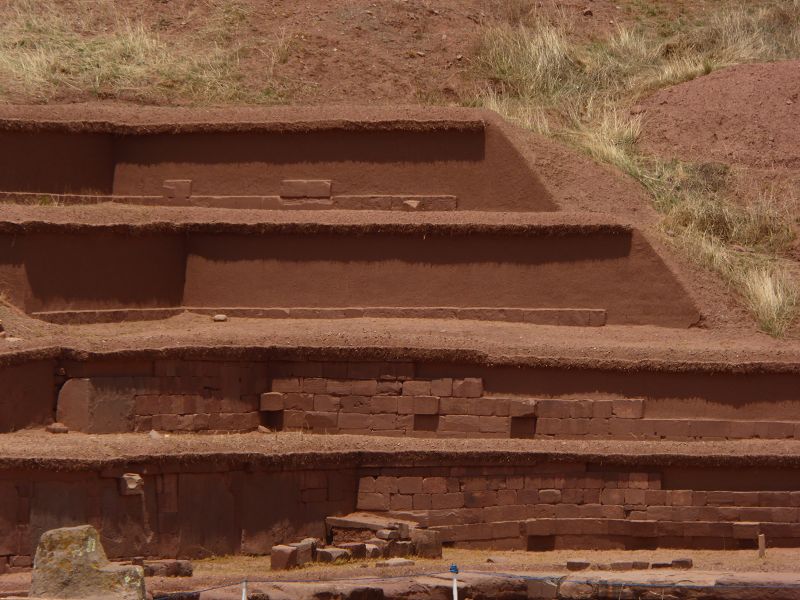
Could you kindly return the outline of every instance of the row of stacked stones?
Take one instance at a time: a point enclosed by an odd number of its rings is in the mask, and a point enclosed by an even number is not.
[[[377,530],[374,536],[364,541],[339,542],[331,546],[326,546],[317,538],[307,538],[297,543],[276,545],[271,548],[271,570],[284,570],[303,566],[311,562],[330,563],[340,561],[364,559],[403,559],[410,556],[416,556],[428,558],[440,558],[442,554],[441,534],[437,531],[414,528],[405,523],[390,524],[384,529]]]

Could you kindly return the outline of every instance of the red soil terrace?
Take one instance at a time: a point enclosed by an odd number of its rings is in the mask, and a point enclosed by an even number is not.
[[[538,167],[552,159],[549,151],[521,143],[513,129],[486,112],[463,110],[357,112],[249,113],[144,111],[141,115],[82,113],[78,109],[4,109],[0,135],[7,140],[0,189],[6,198],[0,228],[0,290],[8,303],[0,371],[0,570],[27,565],[42,530],[88,521],[99,530],[110,556],[188,557],[238,553],[267,554],[274,544],[325,533],[325,518],[363,510],[440,531],[446,545],[488,548],[749,548],[765,533],[773,545],[800,546],[800,481],[795,460],[800,430],[800,347],[740,332],[733,318],[726,327],[707,328],[715,296],[690,285],[698,275],[668,255],[653,234],[648,211],[634,219],[561,211],[570,186],[550,186]],[[123,473],[141,474],[145,492],[131,496],[119,492]],[[41,430],[56,419],[71,431],[59,437]],[[249,434],[261,425],[275,434]]]

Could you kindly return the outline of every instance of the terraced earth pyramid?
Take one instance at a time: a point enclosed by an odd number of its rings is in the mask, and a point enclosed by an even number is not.
[[[702,312],[683,278],[648,233],[608,215],[561,211],[536,169],[536,151],[493,113],[468,109],[271,111],[248,117],[222,111],[144,110],[126,115],[83,114],[78,106],[54,118],[0,118],[0,291],[12,309],[0,360],[0,559],[6,566],[28,565],[40,535],[50,528],[91,523],[111,558],[267,554],[274,545],[330,534],[325,519],[359,513],[407,521],[440,532],[445,545],[503,549],[589,548],[747,548],[763,533],[773,546],[800,546],[800,470],[787,440],[800,438],[800,361],[793,345],[778,357],[770,343],[738,346],[702,327]],[[70,429],[66,436],[44,432],[56,420]],[[141,476],[142,487],[120,485],[127,473]]]

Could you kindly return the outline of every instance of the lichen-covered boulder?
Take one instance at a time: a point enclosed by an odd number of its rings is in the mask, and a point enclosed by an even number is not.
[[[93,526],[87,525],[49,530],[42,535],[35,555],[30,594],[31,598],[104,598],[116,600],[145,600],[144,570],[140,566],[118,565],[110,563],[100,542],[99,535]]]

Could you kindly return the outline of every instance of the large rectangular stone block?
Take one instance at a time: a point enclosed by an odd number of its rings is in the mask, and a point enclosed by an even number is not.
[[[118,378],[84,378],[67,380],[59,392],[57,406],[57,420],[65,424],[70,430],[88,433],[115,433],[133,431],[134,425],[134,415],[136,398],[143,390],[136,385],[135,378],[120,377]]]

